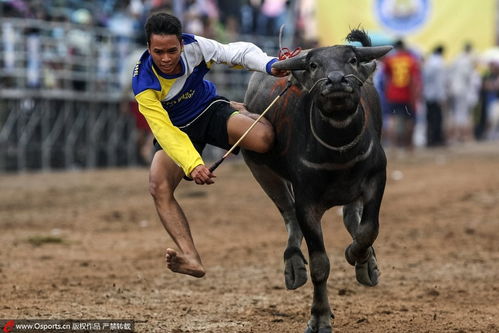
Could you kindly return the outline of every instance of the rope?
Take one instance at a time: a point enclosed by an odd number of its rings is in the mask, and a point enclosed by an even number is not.
[[[312,91],[316,86],[319,82],[326,80],[328,80],[328,78],[323,78],[319,79],[314,83],[310,89],[307,89],[307,88],[303,86],[308,92],[309,93],[313,92]],[[344,76],[346,77],[344,78],[352,77],[357,80],[359,81],[359,86],[361,86],[365,83],[360,78],[353,74],[348,74]]]
[[[362,86],[364,83],[364,81],[360,79],[360,78],[353,74],[348,74],[344,76],[346,77],[344,78],[352,77],[358,81],[359,81],[359,86]]]
[[[313,123],[312,115],[313,115],[314,104],[312,101],[310,109],[309,121],[311,132],[314,138],[323,146],[328,149],[339,152],[343,152],[350,149],[356,145],[361,139],[364,133],[367,126],[367,118],[364,110],[364,114],[363,125],[359,134],[349,143],[342,146],[333,146],[327,143],[320,138],[316,132]],[[356,107],[359,108],[360,106]]]
[[[289,48],[283,48],[282,45],[282,36],[285,25],[284,24],[280,26],[279,35],[279,45],[278,60],[280,61],[294,57],[300,53],[302,49],[299,47],[295,48],[292,52]]]
[[[278,60],[280,61],[291,58],[296,56],[301,52],[302,48],[300,47],[295,48],[292,52],[289,48],[283,48],[281,47],[278,54]]]
[[[328,78],[322,78],[320,79],[319,79],[314,83],[310,89],[305,88],[307,87],[304,88],[308,90],[308,93],[311,93],[312,91],[316,86],[319,82],[326,80],[328,80]]]

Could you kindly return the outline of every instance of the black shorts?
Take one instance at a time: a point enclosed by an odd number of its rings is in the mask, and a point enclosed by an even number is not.
[[[209,107],[196,119],[187,125],[185,126],[179,126],[179,129],[186,133],[196,149],[201,156],[206,144],[210,144],[228,151],[231,147],[229,143],[227,124],[229,117],[238,112],[231,108],[228,99],[221,97],[217,97],[208,103]],[[162,150],[162,148],[155,138],[154,140],[154,145],[155,151]],[[239,148],[237,148],[232,152],[236,155],[239,151]]]

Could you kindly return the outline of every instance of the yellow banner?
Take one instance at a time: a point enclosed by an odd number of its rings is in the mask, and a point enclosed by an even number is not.
[[[418,49],[424,54],[429,53],[438,43],[446,46],[446,58],[452,58],[461,51],[466,42],[471,42],[475,50],[482,51],[495,45],[495,32],[496,0],[317,0],[316,16],[319,39],[321,45],[345,44],[344,39],[351,28],[361,27],[367,30],[372,36],[373,42],[380,45],[402,37],[408,46]]]

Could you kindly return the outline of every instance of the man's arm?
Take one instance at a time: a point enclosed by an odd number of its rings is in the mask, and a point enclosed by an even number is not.
[[[149,125],[155,137],[165,152],[173,159],[175,163],[181,167],[186,175],[190,176],[194,169],[200,165],[205,165],[201,157],[194,147],[191,141],[187,135],[175,126],[174,126],[169,118],[167,113],[163,108],[157,96],[155,91],[151,89],[147,89],[135,96],[139,106],[139,111],[143,114]]]
[[[269,56],[254,44],[247,42],[238,42],[226,44],[222,44],[216,41],[202,37],[196,36],[196,40],[199,46],[201,52],[206,63],[214,62],[228,64],[226,65],[237,67],[242,67],[248,70],[258,71],[277,76],[284,76],[290,73],[288,72],[272,68],[272,64],[277,61],[277,58]]]

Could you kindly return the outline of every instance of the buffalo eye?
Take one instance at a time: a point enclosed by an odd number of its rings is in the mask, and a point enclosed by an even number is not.
[[[352,57],[349,61],[350,64],[353,65],[357,65],[357,59],[356,57]]]
[[[318,68],[318,66],[315,62],[311,62],[309,66],[310,66],[310,68],[314,70]]]

